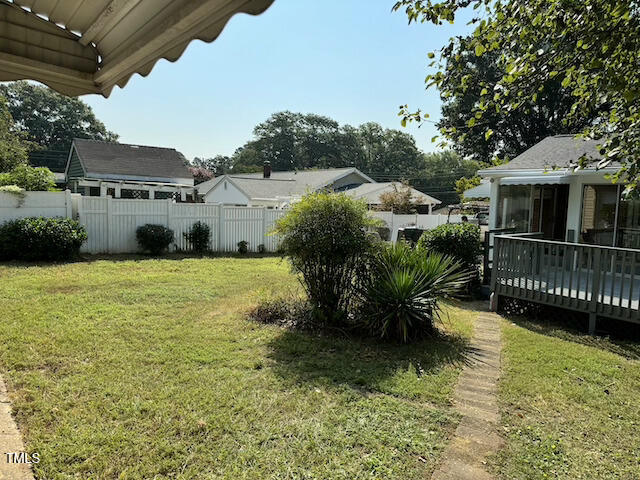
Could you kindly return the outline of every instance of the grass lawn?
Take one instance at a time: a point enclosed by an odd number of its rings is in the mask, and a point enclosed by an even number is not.
[[[494,468],[502,479],[617,479],[640,480],[640,355],[640,348],[637,343],[615,343],[607,339],[571,333],[565,329],[519,320],[515,324],[505,320],[503,324],[503,375],[500,386],[500,396],[507,446],[495,459]]]
[[[297,282],[284,262],[274,258],[167,259],[126,259],[43,266],[0,265],[0,367],[7,381],[17,420],[29,452],[38,452],[42,461],[34,467],[39,479],[91,478],[96,479],[178,478],[183,479],[300,479],[425,478],[433,470],[457,419],[449,403],[474,311],[448,306],[450,340],[435,339],[411,346],[378,345],[366,340],[321,338],[245,321],[244,312],[261,297],[296,289]],[[629,406],[619,409],[627,418],[608,422],[625,423],[634,415]],[[629,369],[626,364],[610,372],[618,378]],[[622,395],[614,385],[614,395]]]

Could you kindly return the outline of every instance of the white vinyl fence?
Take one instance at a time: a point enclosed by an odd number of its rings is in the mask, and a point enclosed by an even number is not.
[[[239,241],[247,241],[250,251],[257,252],[260,244],[264,245],[267,252],[275,252],[279,243],[277,237],[269,234],[277,218],[284,215],[283,211],[246,207],[229,207],[216,204],[200,204],[174,203],[170,200],[144,200],[114,199],[110,197],[83,197],[78,209],[79,221],[87,228],[88,240],[83,246],[82,251],[89,253],[133,253],[139,250],[136,239],[136,229],[145,224],[159,224],[174,230],[175,250],[189,250],[184,235],[197,221],[207,224],[211,229],[210,248],[216,252],[230,252],[237,251]]]
[[[441,225],[448,223],[462,223],[462,215],[447,215],[419,214],[401,215],[390,212],[372,211],[371,215],[384,221],[386,225],[391,231],[391,241],[396,242],[399,228],[412,227],[427,230],[433,229]]]
[[[28,217],[72,217],[74,211],[74,204],[77,205],[80,194],[72,194],[68,191],[64,192],[25,192],[24,196],[20,196],[4,192],[0,192],[0,224],[10,220]]]
[[[210,248],[216,252],[236,252],[238,242],[246,240],[250,251],[257,252],[260,245],[264,245],[267,252],[276,252],[279,241],[277,237],[269,234],[278,218],[284,215],[287,211],[253,207],[234,207],[210,204],[175,203],[171,200],[114,199],[110,197],[89,197],[67,192],[29,192],[22,198],[6,193],[0,193],[0,224],[13,219],[34,216],[76,218],[87,230],[88,239],[81,249],[86,253],[134,253],[139,251],[136,239],[136,229],[145,224],[160,224],[174,230],[175,244],[172,250],[189,250],[184,235],[197,221],[206,223],[211,229]],[[413,226],[424,229],[431,229],[448,222],[461,223],[461,215],[397,215],[390,212],[371,212],[372,215],[383,220],[391,231],[391,239],[396,242],[399,228]]]

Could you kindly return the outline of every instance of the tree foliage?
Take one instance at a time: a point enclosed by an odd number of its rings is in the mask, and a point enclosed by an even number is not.
[[[483,112],[482,118],[472,126],[468,126],[472,118],[476,119],[475,107],[482,101],[487,92],[493,92],[501,78],[500,51],[490,51],[478,57],[475,53],[472,37],[460,38],[455,44],[455,50],[447,59],[443,69],[444,77],[439,86],[440,95],[443,102],[441,110],[442,116],[437,126],[451,142],[453,149],[463,157],[474,160],[485,166],[508,161],[550,135],[577,133],[597,120],[597,112],[588,112],[578,117],[570,117],[574,100],[570,90],[563,87],[559,78],[552,78],[542,84],[535,100],[524,100],[521,107],[507,112],[490,109]]]
[[[7,172],[19,165],[27,162],[29,151],[36,146],[26,140],[24,135],[16,131],[15,124],[7,105],[6,99],[0,95],[0,172]]]
[[[399,180],[401,175],[408,176],[415,175],[421,168],[423,155],[417,147],[412,136],[400,131],[386,129],[375,123],[367,123],[359,127],[347,125],[340,126],[336,121],[322,115],[295,113],[286,111],[273,114],[270,118],[255,127],[253,139],[237,150],[226,165],[232,164],[232,172],[244,172],[261,171],[265,161],[269,161],[274,171],[294,170],[298,169],[355,167],[374,176],[378,180]]]
[[[486,115],[493,111],[505,115],[524,110],[538,102],[540,94],[551,81],[559,81],[562,88],[570,92],[573,100],[565,122],[578,122],[599,111],[598,120],[583,128],[582,135],[602,139],[601,148],[605,157],[600,166],[614,160],[622,162],[623,168],[613,179],[627,178],[630,189],[638,189],[640,173],[640,34],[640,5],[637,0],[585,0],[577,2],[572,0],[402,0],[395,3],[395,9],[405,9],[410,22],[429,22],[439,25],[445,22],[453,22],[461,9],[474,8],[479,14],[472,21],[476,26],[467,46],[478,57],[498,53],[499,79],[493,84],[481,83],[480,100],[473,105],[473,114],[461,128],[468,129],[484,124]],[[457,55],[459,39],[453,39],[440,50],[437,73],[427,77],[427,86],[442,87],[447,77],[446,67],[449,59]],[[460,97],[470,88],[470,77],[461,77],[460,90],[451,94]],[[423,118],[421,112],[413,113],[403,107],[404,121]],[[486,125],[483,131],[488,138],[496,133]]]
[[[27,191],[49,191],[55,189],[55,176],[47,167],[39,167],[35,168],[30,166],[25,163],[17,164],[11,171],[4,173],[0,173],[0,186],[15,185]]]
[[[463,177],[456,181],[455,186],[456,191],[463,201],[464,199],[464,192],[481,184],[481,176],[475,176],[470,178]]]
[[[392,185],[394,191],[386,192],[380,195],[380,209],[383,211],[390,211],[399,214],[412,214],[416,213],[416,199],[413,198],[412,194],[412,190],[409,184],[405,182],[399,184],[395,182]]]
[[[369,217],[366,204],[342,194],[320,192],[304,196],[301,201],[294,204],[286,215],[276,222],[275,233],[281,237],[281,250],[290,260],[294,270],[301,274],[300,280],[312,305],[316,319],[323,324],[339,324],[345,321],[349,308],[354,303],[358,274],[364,267],[372,245],[371,240],[367,233],[368,228],[378,225],[376,221]]]
[[[37,85],[23,81],[19,81],[0,85],[0,95],[6,97],[8,104],[8,108],[15,122],[17,130],[24,133],[28,139],[47,149],[56,150],[69,150],[73,138],[84,138],[109,141],[115,141],[119,138],[115,133],[108,131],[103,123],[96,118],[90,106],[78,98],[64,96],[44,86]]]
[[[475,176],[481,165],[476,161],[463,158],[458,154],[450,149],[445,151],[426,154],[424,157],[423,171],[419,172],[417,179],[411,182],[413,186],[417,189],[435,197],[447,204],[455,203],[459,201],[459,196],[455,188],[457,180],[463,177],[471,177]]]

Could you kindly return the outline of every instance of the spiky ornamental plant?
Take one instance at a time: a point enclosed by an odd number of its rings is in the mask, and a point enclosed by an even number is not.
[[[425,255],[421,252],[413,250],[406,244],[399,243],[394,246],[389,246],[382,249],[373,262],[368,281],[364,283],[361,297],[362,307],[360,316],[365,328],[373,335],[378,337],[407,343],[433,333],[435,323],[440,317],[440,301],[460,291],[467,283],[471,274],[461,264],[450,257],[435,253]]]

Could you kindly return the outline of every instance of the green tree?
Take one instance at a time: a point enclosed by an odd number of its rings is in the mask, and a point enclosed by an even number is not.
[[[269,161],[275,171],[316,168],[336,168],[353,166],[365,172],[371,172],[374,178],[384,180],[397,180],[404,176],[410,176],[421,169],[422,155],[412,136],[397,130],[385,130],[377,123],[368,123],[356,128],[349,125],[340,126],[336,121],[321,115],[280,112],[273,115],[254,129],[254,138],[235,152],[231,160],[234,172],[260,171],[264,162]]]
[[[463,158],[458,154],[450,149],[445,151],[426,154],[424,156],[424,165],[423,169],[411,183],[417,189],[435,197],[440,200],[445,204],[457,203],[460,199],[455,187],[458,180],[463,177],[475,177],[480,167],[479,163],[475,161]]]
[[[485,115],[492,110],[505,114],[526,108],[537,101],[540,93],[551,80],[558,79],[563,88],[572,93],[573,101],[566,122],[577,121],[599,111],[599,120],[584,128],[582,134],[602,139],[602,152],[605,156],[600,167],[615,159],[624,166],[614,179],[625,178],[629,181],[629,189],[638,189],[640,173],[640,66],[638,53],[640,49],[640,6],[637,0],[585,0],[578,2],[570,0],[444,0],[439,2],[419,0],[402,0],[395,3],[395,10],[404,8],[411,22],[421,21],[437,24],[453,22],[461,9],[474,8],[479,14],[471,21],[476,26],[468,46],[478,58],[498,51],[500,76],[492,89],[490,84],[481,84],[481,99],[473,108],[473,115],[463,127],[468,128],[483,124]],[[427,85],[442,88],[447,75],[447,60],[457,54],[456,38],[441,49],[437,72],[427,77]],[[405,107],[401,112],[405,121],[424,118],[420,112],[411,112]],[[451,95],[462,96],[470,86],[467,80]],[[496,134],[487,125],[484,135]]]
[[[6,173],[0,173],[0,186],[15,185],[27,191],[49,191],[55,189],[55,176],[48,168],[44,167],[33,168],[25,163],[21,163],[16,166],[10,171]]]
[[[15,124],[7,105],[6,99],[0,95],[0,172],[7,172],[21,164],[26,164],[29,151],[36,146],[27,141],[21,133],[16,131]]]
[[[232,161],[231,157],[223,155],[217,155],[212,158],[203,158],[195,157],[191,163],[192,166],[206,169],[216,176],[223,175],[230,172],[232,167]]]
[[[560,79],[553,78],[543,84],[535,100],[526,100],[520,108],[506,112],[489,109],[483,113],[482,120],[469,127],[469,123],[476,113],[475,107],[482,101],[487,92],[493,92],[502,76],[500,65],[500,52],[494,50],[478,57],[472,47],[473,39],[469,37],[457,40],[454,54],[448,57],[444,66],[444,78],[439,87],[442,100],[441,119],[437,125],[442,133],[451,141],[452,148],[462,156],[486,165],[508,161],[548,136],[575,133],[592,124],[597,119],[597,111],[578,117],[570,117],[574,100],[571,91],[562,87]]]
[[[463,177],[456,181],[455,185],[455,189],[462,201],[465,201],[464,192],[481,184],[481,176],[476,176],[471,178]]]
[[[380,209],[383,211],[390,211],[399,214],[411,214],[416,213],[416,201],[412,196],[411,186],[405,182],[398,184],[394,182],[393,185],[393,191],[387,192],[380,195]]]
[[[86,103],[79,99],[65,96],[57,93],[47,87],[37,85],[23,81],[0,85],[0,94],[7,98],[9,110],[15,122],[17,129],[27,135],[28,139],[47,149],[56,150],[68,150],[71,145],[73,138],[85,138],[109,141],[115,141],[119,138],[115,133],[108,131],[103,123],[96,118],[91,108]]]

